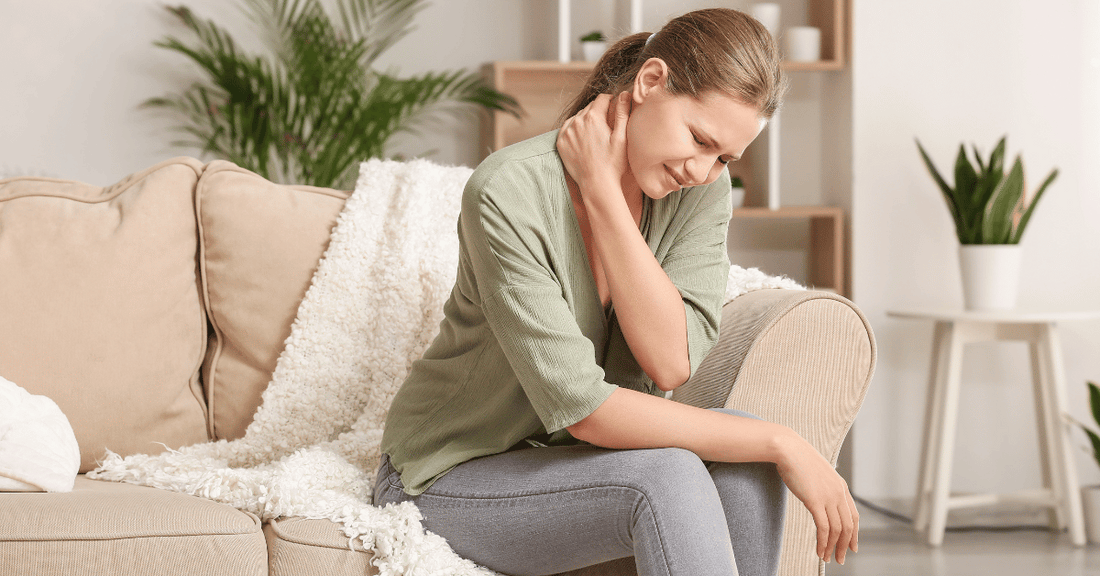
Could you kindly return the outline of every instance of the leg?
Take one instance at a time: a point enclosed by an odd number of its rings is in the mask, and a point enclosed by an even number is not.
[[[787,491],[774,464],[762,462],[733,464],[725,463],[709,463],[708,467],[722,503],[739,574],[743,576],[762,576],[776,574],[778,570],[786,505]],[[729,409],[715,409],[718,411],[751,418],[758,418],[746,412]]]
[[[933,483],[933,474],[936,467],[935,457],[936,448],[939,444],[939,433],[943,426],[940,410],[942,403],[942,396],[947,378],[947,363],[949,351],[946,347],[946,336],[950,328],[948,323],[940,321],[935,323],[931,360],[930,377],[926,403],[920,465],[918,477],[914,521],[914,530],[924,531],[928,526],[931,509],[931,494]]]
[[[930,516],[928,528],[928,541],[931,546],[941,546],[943,541],[948,512],[948,501],[950,497],[950,484],[960,390],[963,346],[965,342],[964,333],[968,333],[972,328],[971,324],[955,322],[945,336],[945,340],[941,345],[946,349],[945,378],[942,391],[937,391],[939,429],[936,436],[937,440],[932,457],[933,473],[932,478]]]
[[[1046,392],[1044,396],[1048,401],[1044,409],[1047,427],[1046,432],[1053,448],[1051,456],[1051,474],[1059,490],[1055,492],[1059,497],[1058,504],[1066,521],[1071,541],[1077,546],[1085,546],[1086,540],[1079,485],[1074,461],[1075,456],[1066,435],[1067,431],[1063,415],[1066,411],[1064,363],[1062,357],[1061,346],[1056,325],[1052,322],[1043,325],[1041,329],[1042,339],[1039,347],[1041,363],[1045,368],[1045,376],[1043,383]]]
[[[675,448],[646,450],[606,450],[588,445],[519,450],[472,460],[455,467],[422,495],[411,497],[404,493],[398,476],[384,459],[375,492],[375,505],[408,500],[416,504],[424,518],[425,528],[444,537],[457,553],[491,569],[513,575],[558,573],[634,554],[640,575],[693,576],[737,574],[721,500],[704,464],[691,452]]]

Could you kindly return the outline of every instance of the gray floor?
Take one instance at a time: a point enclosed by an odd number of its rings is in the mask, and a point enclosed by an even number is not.
[[[1066,534],[1036,529],[1009,531],[970,530],[946,533],[943,547],[935,548],[928,546],[924,537],[914,532],[910,525],[861,506],[860,553],[849,555],[844,566],[832,562],[825,567],[827,576],[893,576],[897,575],[954,576],[1100,576],[1100,546],[1074,547]],[[1002,509],[977,512],[953,511],[948,526],[1013,526],[1041,524],[1046,513],[1036,510]],[[909,515],[904,505],[886,503],[885,507]]]

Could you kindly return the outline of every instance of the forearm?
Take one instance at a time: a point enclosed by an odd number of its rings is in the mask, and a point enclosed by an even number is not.
[[[792,429],[773,423],[694,407],[624,388],[619,388],[590,415],[568,429],[574,437],[598,446],[615,449],[628,449],[678,447],[692,451],[704,460],[726,462],[780,462],[789,443],[799,441]]]
[[[680,293],[657,261],[640,233],[623,196],[620,192],[613,195],[583,194],[586,209],[597,253],[604,270],[618,322],[631,351],[643,369],[661,390],[672,390],[687,380],[690,374],[685,307]]]

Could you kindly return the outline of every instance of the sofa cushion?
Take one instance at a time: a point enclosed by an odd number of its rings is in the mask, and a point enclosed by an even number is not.
[[[300,304],[327,244],[337,217],[350,193],[315,187],[278,185],[226,161],[209,163],[197,187],[197,211],[200,229],[200,263],[204,298],[213,331],[202,371],[210,414],[210,434],[217,439],[241,438],[261,401],[261,395],[270,380]]]
[[[304,574],[324,574],[330,576],[358,576],[378,574],[378,569],[369,563],[374,554],[365,550],[358,540],[352,540],[345,536],[340,525],[325,519],[283,518],[272,521],[264,527],[268,545],[269,571],[270,576],[294,576]]]
[[[152,453],[207,440],[204,402],[199,377],[206,341],[207,325],[199,293],[197,267],[197,229],[193,206],[194,188],[204,165],[191,158],[177,158],[136,173],[109,187],[46,178],[19,178],[0,181],[0,328],[0,374],[31,392],[52,398],[69,419],[80,446],[81,471],[91,470],[107,448],[121,454]]]
[[[257,575],[266,574],[266,544],[258,517],[225,505],[199,498],[156,489],[125,484],[91,480],[80,475],[73,492],[61,494],[17,493],[0,495],[0,564],[5,574],[54,576],[58,574]]]

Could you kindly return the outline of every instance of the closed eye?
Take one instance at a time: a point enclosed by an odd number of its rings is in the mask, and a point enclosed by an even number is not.
[[[709,148],[713,146],[701,140],[698,135],[693,132],[692,133],[693,138],[698,145],[705,148]],[[735,159],[731,156],[727,156],[725,157],[721,156],[717,158],[717,161],[723,165],[726,165]]]

